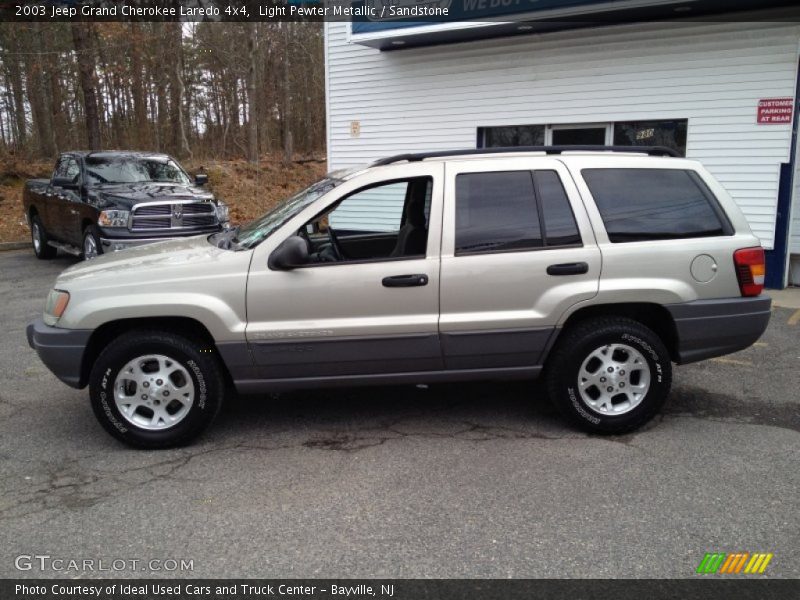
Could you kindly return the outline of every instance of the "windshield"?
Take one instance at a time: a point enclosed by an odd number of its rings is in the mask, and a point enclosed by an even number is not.
[[[249,249],[261,242],[284,223],[318,198],[340,184],[342,180],[331,177],[328,177],[317,182],[286,200],[258,219],[238,229],[235,240],[238,249]]]
[[[155,182],[164,183],[191,184],[191,179],[176,162],[169,158],[121,157],[94,157],[90,156],[85,159],[85,169],[88,180],[98,184]]]

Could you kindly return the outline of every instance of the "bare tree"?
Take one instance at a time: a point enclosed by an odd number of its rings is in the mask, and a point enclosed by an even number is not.
[[[284,164],[288,164],[292,161],[293,153],[293,137],[291,127],[291,100],[292,102],[290,87],[290,43],[291,39],[290,32],[290,22],[285,22],[280,24],[284,30],[283,82],[283,92],[284,96],[282,120],[283,122],[283,140]]]
[[[249,24],[250,33],[248,46],[249,54],[249,64],[247,82],[248,124],[248,160],[252,163],[258,163],[259,158],[258,137],[258,117],[257,84],[256,80],[257,74],[258,32],[258,23],[254,22]]]
[[[13,56],[7,61],[8,69],[8,77],[13,98],[13,104],[15,131],[17,144],[20,148],[25,145],[27,133],[25,113],[25,101],[20,66],[20,61],[18,56]],[[9,48],[12,53],[19,53],[20,47],[17,29],[12,27],[9,31]]]
[[[322,28],[319,23],[197,23],[192,25],[167,23],[53,23],[0,23],[0,154],[8,150],[50,158],[55,151],[79,147],[115,147],[168,151],[181,155],[224,158],[243,157],[254,162],[262,152],[280,152],[284,161],[292,161],[296,153],[316,152],[324,148],[324,81]]]
[[[92,22],[72,22],[72,29],[73,41],[76,54],[81,86],[83,93],[84,112],[88,145],[91,150],[100,150],[101,142],[96,87],[96,81],[94,69],[94,58],[90,41],[93,26]]]

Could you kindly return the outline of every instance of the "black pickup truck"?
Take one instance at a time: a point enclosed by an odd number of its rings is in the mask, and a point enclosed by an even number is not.
[[[43,259],[54,257],[58,248],[89,260],[103,253],[167,239],[221,231],[228,223],[228,207],[202,187],[207,183],[207,175],[199,174],[192,178],[171,156],[141,152],[104,151],[100,152],[66,152],[59,156],[51,180],[27,180],[23,193],[23,204],[26,218],[30,226],[33,246],[37,257]]]

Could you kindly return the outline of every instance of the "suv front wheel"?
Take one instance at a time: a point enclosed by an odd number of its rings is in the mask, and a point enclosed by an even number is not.
[[[106,347],[95,362],[90,377],[90,394],[93,410],[100,423],[111,435],[128,444],[144,448],[163,448],[185,444],[200,434],[212,421],[219,411],[225,391],[225,384],[221,368],[211,345],[168,332],[132,332],[121,336]]]
[[[620,434],[632,431],[642,426],[656,415],[668,396],[671,385],[671,362],[669,353],[660,338],[652,331],[639,322],[627,318],[607,317],[584,321],[569,329],[559,341],[548,363],[546,373],[548,394],[563,414],[579,427],[591,433]]]

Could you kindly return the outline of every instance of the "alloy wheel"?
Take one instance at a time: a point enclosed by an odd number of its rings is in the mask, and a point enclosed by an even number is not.
[[[114,397],[116,406],[120,413],[131,425],[147,430],[158,431],[170,428],[184,420],[189,413],[195,398],[195,385],[186,368],[173,358],[159,354],[139,356],[125,364],[116,377],[114,385]]]
[[[651,376],[650,368],[644,356],[637,349],[625,344],[609,344],[596,349],[588,355],[581,365],[578,375],[578,388],[582,399],[589,408],[599,414],[616,416],[628,413],[641,403],[650,388]]]

